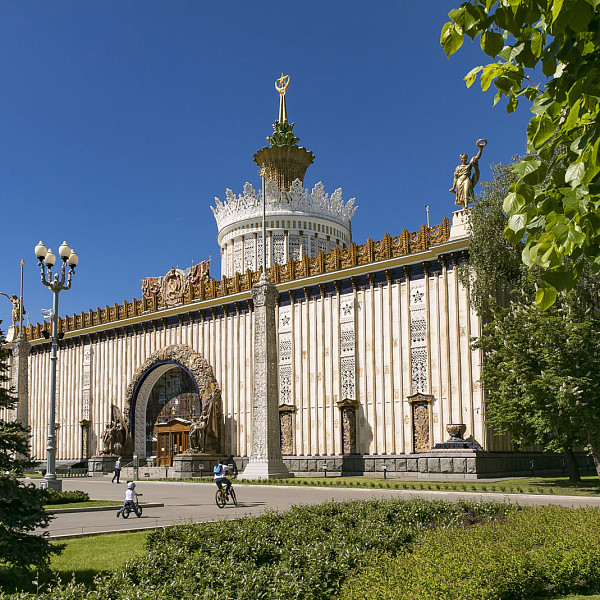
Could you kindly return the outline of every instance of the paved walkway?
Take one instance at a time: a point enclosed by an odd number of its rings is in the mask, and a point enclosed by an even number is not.
[[[139,481],[135,490],[143,494],[143,501],[150,503],[165,503],[163,507],[146,508],[141,519],[131,515],[127,520],[116,517],[116,510],[59,514],[52,520],[47,529],[51,537],[72,536],[156,528],[183,523],[213,521],[218,519],[260,514],[270,509],[282,511],[299,504],[317,504],[330,500],[367,499],[397,497],[407,499],[417,497],[428,499],[499,501],[530,505],[542,505],[553,504],[571,507],[590,506],[600,507],[600,497],[543,495],[503,494],[433,491],[400,490],[294,486],[235,485],[239,507],[228,505],[220,510],[215,503],[216,486],[211,483],[194,483]],[[111,484],[111,475],[100,478],[67,478],[63,480],[63,490],[81,490],[87,492],[91,499],[115,500],[115,505],[123,503],[126,484]]]

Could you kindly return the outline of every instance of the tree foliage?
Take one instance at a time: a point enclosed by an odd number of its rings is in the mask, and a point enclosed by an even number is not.
[[[591,309],[582,307],[572,292],[569,299],[573,301],[542,310],[526,298],[521,302],[514,302],[507,308],[495,308],[493,320],[484,324],[482,334],[475,345],[486,353],[481,376],[486,390],[486,422],[500,433],[509,432],[518,444],[540,444],[548,451],[565,451],[576,445],[589,445],[600,477],[600,320]]]
[[[19,478],[25,470],[34,465],[29,456],[29,429],[16,421],[0,418],[0,564],[18,567],[26,567],[30,565],[41,566],[47,565],[51,554],[61,550],[56,546],[51,546],[47,537],[32,533],[38,528],[46,526],[50,519],[43,507],[45,496],[43,492],[31,484],[25,485]],[[0,410],[6,414],[15,407],[16,400],[7,389],[8,351],[4,346],[4,337],[0,331]]]
[[[528,101],[533,115],[527,128],[528,156],[512,167],[520,180],[512,184],[503,205],[509,217],[505,233],[513,244],[525,239],[522,255],[524,264],[543,268],[543,282],[536,295],[536,304],[545,309],[556,301],[557,293],[572,289],[587,267],[596,273],[600,271],[600,162],[598,155],[600,144],[600,71],[598,67],[600,44],[600,0],[470,0],[448,14],[451,20],[442,30],[441,43],[448,57],[460,48],[465,34],[472,39],[479,38],[482,51],[497,61],[473,69],[464,77],[469,87],[478,79],[484,92],[494,85],[496,92],[494,103],[506,96],[508,112],[513,112],[522,100]]]

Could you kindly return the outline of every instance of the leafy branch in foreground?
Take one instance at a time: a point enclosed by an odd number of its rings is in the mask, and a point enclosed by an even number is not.
[[[600,44],[600,0],[472,0],[449,12],[450,21],[443,27],[440,41],[448,57],[460,48],[465,34],[472,39],[479,37],[483,52],[498,61],[473,68],[464,79],[469,87],[479,78],[483,92],[494,85],[496,92],[494,103],[506,96],[508,112],[513,112],[523,98],[530,104],[533,115],[527,128],[528,156],[512,167],[520,180],[512,184],[504,200],[504,209],[510,217],[504,233],[513,244],[525,239],[521,260],[528,266],[538,266],[543,270],[542,283],[536,295],[538,307],[546,308],[555,303],[558,292],[570,291],[582,276],[585,268],[600,273],[600,163],[598,159],[600,144],[600,71],[597,67]],[[543,77],[543,83],[535,83],[536,77]]]

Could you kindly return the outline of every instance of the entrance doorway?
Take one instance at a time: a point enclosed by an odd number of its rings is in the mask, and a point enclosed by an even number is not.
[[[156,425],[157,433],[157,466],[172,466],[174,457],[188,449],[190,421],[178,418],[174,418],[168,422],[160,423]]]
[[[147,377],[148,387],[148,392],[145,414],[145,456],[150,460],[154,460],[162,466],[172,466],[172,457],[187,449],[189,426],[191,422],[201,414],[201,400],[195,382],[187,371],[178,365],[172,363],[161,365],[154,370],[153,377]]]

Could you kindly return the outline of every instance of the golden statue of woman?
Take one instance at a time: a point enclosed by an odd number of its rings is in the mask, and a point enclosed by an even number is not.
[[[456,167],[454,174],[454,179],[453,186],[449,191],[456,194],[455,204],[461,206],[466,209],[469,203],[474,202],[474,187],[478,182],[480,173],[478,163],[481,156],[483,148],[487,145],[487,139],[479,139],[476,143],[478,150],[477,154],[468,162],[468,156],[464,153],[460,155],[461,164]],[[473,168],[473,176],[470,175]]]

